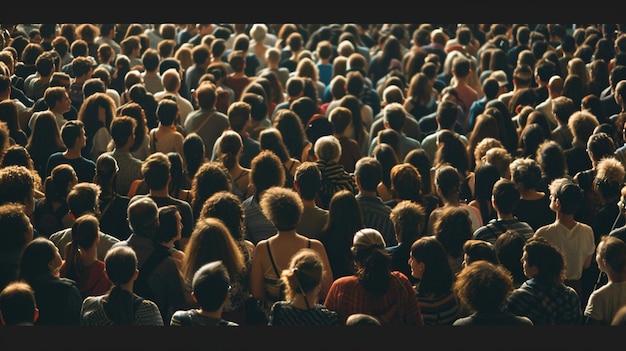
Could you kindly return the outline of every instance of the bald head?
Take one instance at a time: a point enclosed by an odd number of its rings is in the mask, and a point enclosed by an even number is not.
[[[169,92],[176,93],[180,87],[181,82],[181,78],[178,70],[174,69],[175,68],[171,68],[166,70],[163,74],[161,78],[164,89]]]
[[[146,196],[147,197],[142,197],[130,202],[127,211],[127,215],[130,226],[134,234],[146,237],[151,237],[155,231],[158,225],[158,208],[154,200]]]
[[[564,82],[563,78],[558,75],[554,75],[549,79],[548,84],[548,89],[550,97],[553,98],[560,96],[561,96],[563,90]]]
[[[391,85],[384,89],[383,94],[383,98],[384,102],[388,104],[393,103],[403,103],[404,101],[404,97],[402,89],[396,85]]]

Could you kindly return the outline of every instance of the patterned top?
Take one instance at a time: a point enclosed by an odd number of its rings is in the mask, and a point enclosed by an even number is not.
[[[305,310],[294,307],[290,301],[276,301],[270,311],[268,326],[322,326],[343,325],[342,320],[336,312],[328,309],[319,303],[311,309]]]
[[[192,309],[190,310],[184,310],[176,311],[172,316],[170,322],[170,326],[240,326],[237,323],[219,318],[213,318],[201,315],[198,309]]]
[[[424,320],[424,325],[450,325],[460,316],[460,307],[459,302],[455,294],[451,291],[446,294],[421,294],[417,294],[418,303]]]
[[[116,159],[119,168],[119,172],[116,178],[116,192],[123,195],[127,195],[129,191],[132,182],[139,179],[143,179],[143,174],[141,170],[142,161],[132,156],[130,152],[117,150],[105,153]]]
[[[391,208],[383,203],[380,197],[364,196],[360,194],[355,196],[360,208],[364,226],[378,230],[382,234],[387,246],[393,246],[397,245],[397,238],[396,240],[393,224],[390,219]]]
[[[499,219],[492,219],[485,225],[476,230],[473,235],[473,239],[484,240],[494,245],[500,235],[507,231],[515,232],[520,234],[527,240],[534,235],[534,231],[528,223],[520,221],[520,220],[514,217],[515,218]]]
[[[375,317],[384,325],[423,325],[424,322],[415,292],[405,275],[396,271],[391,271],[392,275],[388,289],[380,295],[374,295],[365,290],[356,276],[347,276],[336,279],[331,286],[328,293],[324,304],[328,309],[336,311],[342,318],[344,322],[353,313],[364,313]]]
[[[88,297],[83,301],[81,313],[80,325],[89,326],[96,326],[113,325],[113,321],[109,319],[104,310],[103,299],[106,295],[99,296]],[[135,312],[135,320],[133,325],[140,326],[164,326],[163,321],[159,309],[155,303],[149,300],[144,299]]]
[[[256,245],[259,241],[267,239],[278,232],[273,224],[262,212],[259,203],[259,197],[255,194],[242,202],[242,208],[244,212],[244,220],[246,233],[247,237],[246,238]]]
[[[320,207],[327,209],[331,198],[337,191],[347,189],[356,195],[358,193],[355,181],[351,174],[346,171],[342,164],[334,162],[328,162],[321,160],[316,162],[321,174],[321,185],[318,194],[321,201]]]
[[[582,314],[578,295],[573,288],[562,284],[556,285],[539,282],[535,279],[530,279],[525,282],[509,296],[502,310],[521,316],[525,316],[532,320],[534,325],[576,325],[581,323]]]

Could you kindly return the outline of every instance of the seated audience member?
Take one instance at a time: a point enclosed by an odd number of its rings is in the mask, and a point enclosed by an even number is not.
[[[275,302],[270,311],[268,325],[277,326],[297,326],[342,325],[341,319],[336,312],[330,310],[319,303],[319,292],[321,288],[324,267],[321,258],[313,249],[302,249],[292,256],[289,268],[281,272],[281,280],[286,289],[285,294],[286,300]]]
[[[36,303],[34,291],[27,282],[14,281],[5,287],[0,293],[0,322],[2,326],[34,326],[39,314]]]
[[[62,326],[79,326],[82,298],[75,281],[65,278],[60,278],[59,273],[62,263],[62,259],[56,246],[47,238],[39,237],[30,242],[23,251],[20,263],[20,271],[18,279],[27,282],[34,290],[40,317],[35,321],[35,325]]]
[[[454,284],[454,290],[463,304],[467,306],[472,313],[468,316],[457,319],[452,326],[472,326],[499,325],[532,326],[533,324],[529,318],[515,315],[502,309],[507,297],[513,289],[512,279],[507,270],[503,267],[484,260],[479,260],[468,265],[459,273]]]
[[[174,313],[170,321],[170,326],[240,326],[237,323],[222,319],[222,310],[227,303],[229,298],[230,280],[226,266],[220,261],[214,261],[205,264],[199,268],[193,276],[192,287],[192,297],[194,301],[198,303],[200,307],[196,309],[184,310],[179,310]]]
[[[606,274],[609,282],[592,292],[586,305],[584,312],[587,324],[597,324],[606,325],[610,324],[616,315],[620,307],[626,305],[626,295],[623,291],[622,287],[626,284],[626,243],[614,236],[603,236],[596,249],[596,259],[599,269]]]
[[[574,289],[564,284],[564,276],[565,262],[562,254],[555,246],[540,238],[532,238],[524,245],[522,258],[524,273],[528,279],[507,298],[504,310],[520,316],[526,316],[536,325],[579,325],[583,316],[580,305],[580,300]]]
[[[104,260],[105,274],[112,285],[112,289],[107,293],[103,295],[87,297],[83,302],[81,313],[81,325],[88,326],[120,325],[163,326],[163,321],[158,307],[154,302],[137,295],[133,291],[133,286],[139,274],[137,267],[137,257],[133,249],[127,246],[119,246],[110,250]]]

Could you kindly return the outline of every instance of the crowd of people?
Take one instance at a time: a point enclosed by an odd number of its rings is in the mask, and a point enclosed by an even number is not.
[[[626,325],[626,135],[626,29],[616,24],[240,24],[62,24],[1,24],[0,57],[0,323],[9,326],[362,326],[366,325],[529,326]]]

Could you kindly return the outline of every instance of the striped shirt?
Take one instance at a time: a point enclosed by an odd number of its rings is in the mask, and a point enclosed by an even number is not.
[[[344,321],[352,314],[359,313],[368,314],[375,317],[384,325],[423,325],[424,323],[421,312],[415,292],[405,275],[397,271],[391,271],[392,275],[388,289],[380,295],[375,295],[365,290],[355,275],[347,276],[336,279],[331,286],[325,300],[324,305],[329,309],[337,312]]]
[[[98,326],[113,325],[113,321],[109,319],[104,309],[103,299],[105,295],[99,296],[92,296],[85,298],[82,305],[81,314],[80,325],[87,326]],[[152,301],[144,299],[135,312],[135,319],[133,325],[140,326],[164,326],[161,314],[157,305]]]
[[[459,317],[460,311],[459,302],[455,294],[451,291],[446,294],[421,294],[417,294],[418,301],[425,325],[451,325]]]
[[[259,203],[259,198],[257,194],[254,194],[242,202],[242,206],[244,213],[244,221],[246,232],[246,238],[256,245],[259,241],[267,239],[277,233],[277,229],[274,225],[262,212]]]
[[[534,231],[528,223],[520,221],[520,220],[514,217],[513,218],[501,219],[492,219],[485,225],[479,228],[474,232],[473,237],[475,239],[486,241],[494,245],[496,241],[501,234],[507,231],[515,232],[520,234],[527,240],[534,235]]]
[[[365,196],[359,193],[356,198],[360,208],[364,226],[378,230],[382,235],[387,246],[393,246],[397,245],[397,241],[391,220],[390,219],[391,208],[383,203],[383,201],[378,197]]]
[[[330,310],[319,303],[311,309],[305,310],[294,307],[290,301],[276,301],[273,305],[270,311],[268,325],[273,326],[323,326],[344,325],[338,314],[334,311]]]

